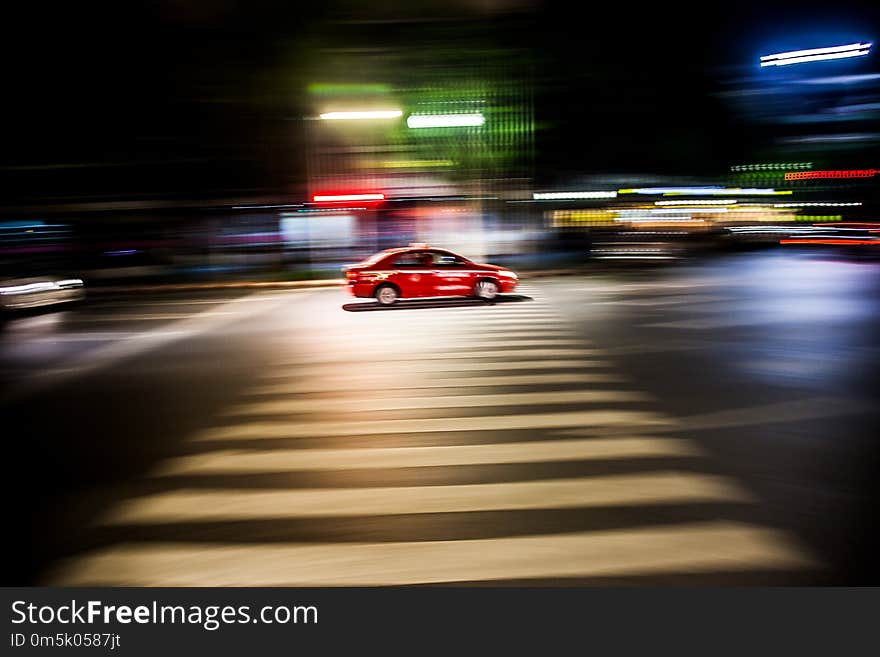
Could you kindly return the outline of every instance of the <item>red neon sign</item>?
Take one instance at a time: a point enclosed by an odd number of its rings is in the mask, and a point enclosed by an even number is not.
[[[780,244],[807,244],[830,245],[872,245],[876,246],[880,245],[880,241],[869,239],[835,239],[833,238],[823,239],[797,238],[781,239]]]
[[[863,170],[838,170],[785,172],[784,176],[785,180],[822,179],[847,178],[865,178],[872,177],[880,171],[873,169],[865,169]]]
[[[312,197],[313,202],[333,202],[356,201],[381,201],[385,199],[385,195],[381,193],[355,193],[351,194],[317,194]]]

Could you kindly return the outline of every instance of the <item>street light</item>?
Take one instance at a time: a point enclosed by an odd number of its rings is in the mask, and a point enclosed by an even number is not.
[[[860,43],[846,45],[800,50],[773,54],[760,57],[760,67],[777,66],[783,66],[795,64],[855,57],[869,55],[872,42]]]

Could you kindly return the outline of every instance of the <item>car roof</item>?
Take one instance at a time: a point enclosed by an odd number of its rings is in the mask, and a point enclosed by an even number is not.
[[[374,265],[392,256],[410,252],[425,251],[430,251],[443,253],[453,255],[458,257],[462,257],[449,250],[430,246],[425,244],[413,245],[405,247],[400,247],[383,250],[366,259],[364,262],[369,263]]]
[[[432,247],[428,245],[421,245],[419,246],[411,246],[388,249],[382,252],[380,252],[386,256],[415,251],[435,251],[445,253],[454,253],[446,249],[436,247]]]

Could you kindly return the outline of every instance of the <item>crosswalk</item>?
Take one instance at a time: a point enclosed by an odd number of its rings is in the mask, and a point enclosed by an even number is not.
[[[658,410],[656,402],[615,370],[613,355],[579,338],[558,308],[525,285],[526,300],[407,311],[343,313],[331,293],[316,298],[314,312],[294,320],[297,339],[278,335],[278,356],[246,394],[190,439],[179,454],[167,459],[93,523],[94,545],[59,564],[45,583],[56,585],[241,586],[280,585],[393,585],[664,576],[724,573],[802,573],[822,566],[787,534],[760,522],[760,502],[735,480],[717,471],[710,456],[693,442],[676,436],[677,420]]]

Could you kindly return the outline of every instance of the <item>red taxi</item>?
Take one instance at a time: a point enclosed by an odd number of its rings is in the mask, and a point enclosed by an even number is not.
[[[490,300],[499,294],[512,292],[518,283],[518,278],[515,273],[503,267],[487,264],[479,264],[446,250],[415,244],[405,248],[390,249],[379,253],[358,264],[346,267],[344,271],[350,293],[355,297],[374,298],[382,305],[390,305],[402,298],[469,296]]]

